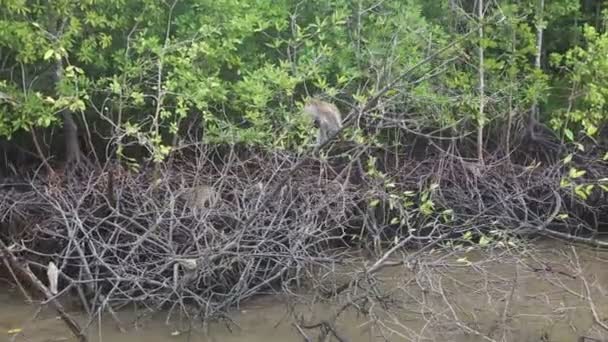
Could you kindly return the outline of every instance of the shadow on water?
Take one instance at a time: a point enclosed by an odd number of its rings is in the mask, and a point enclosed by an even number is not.
[[[608,253],[583,247],[572,247],[558,241],[542,241],[514,252],[505,250],[436,252],[425,256],[414,268],[398,267],[386,269],[377,275],[384,293],[390,293],[399,305],[388,310],[374,309],[372,319],[348,310],[335,323],[338,330],[351,341],[577,341],[582,336],[594,337],[602,341],[608,341],[608,331],[603,330],[604,321],[608,318]],[[297,305],[279,296],[266,296],[254,299],[229,313],[233,326],[218,322],[210,323],[204,328],[196,327],[192,333],[175,333],[181,329],[186,330],[185,322],[166,324],[164,315],[139,319],[136,312],[124,311],[119,314],[121,321],[129,330],[121,334],[112,321],[106,318],[90,327],[90,341],[136,342],[179,341],[304,341],[293,324],[293,312],[300,314],[308,321],[320,321],[331,316],[345,302],[306,304],[307,295]],[[26,304],[17,289],[4,284],[0,289],[0,341],[76,341],[50,308]],[[316,338],[314,331],[307,331],[312,341]],[[75,313],[71,313],[80,320],[85,318]]]

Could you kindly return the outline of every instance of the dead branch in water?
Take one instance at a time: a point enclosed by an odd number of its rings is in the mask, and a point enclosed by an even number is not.
[[[7,245],[0,239],[0,252],[2,252],[2,258],[10,263],[11,267],[15,269],[26,277],[29,285],[33,287],[45,296],[46,299],[50,302],[66,325],[79,341],[85,342],[89,339],[83,334],[82,330],[76,321],[68,315],[63,306],[54,296],[44,284],[35,276],[27,265],[24,266],[20,264],[18,260],[13,254]]]

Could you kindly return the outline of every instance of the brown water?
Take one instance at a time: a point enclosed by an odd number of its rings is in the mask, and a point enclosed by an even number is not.
[[[457,251],[428,254],[415,268],[397,267],[384,269],[379,275],[381,293],[391,293],[391,298],[397,300],[392,307],[384,308],[378,303],[371,308],[371,314],[366,317],[349,310],[340,316],[335,325],[336,330],[349,341],[576,341],[581,336],[602,338],[608,342],[608,333],[602,326],[608,327],[608,253],[583,247],[564,246],[561,242],[546,241],[514,251],[501,250],[485,251]],[[120,312],[120,319],[127,332],[121,334],[113,321],[106,318],[89,329],[91,341],[137,342],[176,341],[304,341],[293,324],[295,311],[309,322],[316,322],[330,317],[345,302],[345,297],[333,303],[312,303],[312,296],[303,296],[298,304],[278,296],[268,296],[251,300],[229,314],[234,323],[229,329],[225,323],[211,323],[205,327],[197,327],[190,333],[176,333],[187,324],[173,321],[167,325],[163,314],[138,320],[136,312]],[[26,304],[17,290],[4,285],[0,290],[0,341],[76,341],[50,308]],[[305,330],[305,334],[315,341],[319,330]],[[593,309],[600,324],[594,323]],[[84,319],[76,313],[70,313],[80,320]]]

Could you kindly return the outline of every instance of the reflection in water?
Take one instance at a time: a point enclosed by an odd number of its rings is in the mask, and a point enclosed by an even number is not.
[[[532,253],[520,253],[516,256],[499,251],[484,253],[463,252],[432,254],[413,271],[405,268],[384,269],[378,276],[384,291],[390,291],[401,307],[384,311],[378,307],[373,311],[383,326],[371,324],[370,319],[350,311],[340,317],[336,325],[342,335],[348,337],[350,341],[383,341],[383,337],[391,341],[575,341],[581,336],[602,336],[598,326],[594,325],[589,303],[586,299],[585,281],[592,294],[594,307],[602,319],[608,316],[608,300],[603,285],[608,283],[607,255],[590,249],[565,247],[559,242],[544,242]],[[236,326],[220,322],[210,323],[206,328],[196,327],[191,334],[177,332],[182,328],[186,331],[186,322],[166,324],[164,315],[137,320],[137,312],[121,312],[119,316],[124,325],[130,327],[126,333],[120,333],[113,322],[106,318],[89,329],[91,341],[114,341],[118,342],[203,341],[303,341],[293,324],[293,316],[288,313],[296,311],[309,321],[316,322],[330,317],[343,303],[287,306],[287,301],[275,295],[253,299],[229,314]],[[0,341],[10,341],[12,334],[21,329],[14,341],[76,341],[50,308],[26,304],[17,290],[4,285],[0,290]],[[304,331],[314,340],[316,331]]]

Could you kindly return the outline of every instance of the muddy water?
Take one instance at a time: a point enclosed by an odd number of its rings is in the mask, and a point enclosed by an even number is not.
[[[341,314],[334,327],[346,341],[358,341],[575,341],[582,336],[608,339],[608,300],[608,253],[583,247],[566,246],[561,242],[543,241],[513,250],[498,249],[480,252],[460,250],[428,254],[415,267],[396,267],[385,269],[378,274],[380,292],[390,294],[392,300],[386,308],[378,302],[371,306],[371,314],[365,317],[349,310]],[[229,314],[233,324],[228,327],[225,323],[211,323],[205,327],[197,327],[190,333],[177,333],[186,330],[185,322],[172,321],[167,325],[164,314],[139,320],[136,312],[120,312],[120,318],[127,331],[121,334],[112,321],[106,319],[91,326],[89,334],[91,341],[139,342],[174,341],[303,341],[302,335],[296,330],[292,313],[296,312],[310,322],[317,322],[331,317],[345,302],[344,298],[334,303],[311,304],[312,298],[303,295],[298,304],[277,296],[268,296],[249,301]],[[76,341],[50,309],[26,304],[17,290],[3,284],[0,288],[0,341]],[[317,338],[318,330],[304,330],[303,333],[313,340]],[[76,312],[71,314],[82,320]]]

